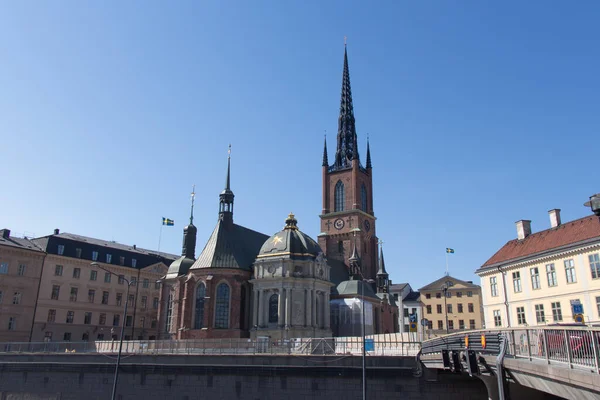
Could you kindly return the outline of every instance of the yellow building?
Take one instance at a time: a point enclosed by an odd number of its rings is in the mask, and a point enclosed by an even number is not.
[[[550,222],[550,229],[531,234],[531,221],[523,220],[516,222],[517,238],[508,242],[482,266],[475,272],[480,276],[483,295],[483,307],[487,327],[511,327],[541,325],[556,323],[573,323],[577,312],[581,312],[584,322],[588,324],[600,324],[600,219],[595,216],[590,216],[562,224],[559,209],[549,210]]]
[[[13,237],[9,229],[1,229],[0,234],[0,342],[26,342],[30,339],[37,296],[45,253],[28,239]]]
[[[472,282],[460,280],[448,275],[443,277],[419,289],[423,312],[422,314],[428,322],[429,333],[437,334],[459,330],[478,329],[482,328],[481,295],[481,288]]]

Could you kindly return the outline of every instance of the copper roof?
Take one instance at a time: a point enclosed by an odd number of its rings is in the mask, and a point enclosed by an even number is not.
[[[562,224],[557,227],[538,232],[530,235],[522,240],[516,239],[509,241],[488,260],[483,265],[480,270],[492,265],[500,264],[519,259],[540,254],[544,252],[595,239],[600,239],[600,219],[593,215]]]

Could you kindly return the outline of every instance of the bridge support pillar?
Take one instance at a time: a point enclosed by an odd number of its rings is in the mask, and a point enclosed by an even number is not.
[[[499,398],[498,381],[496,375],[490,376],[476,376],[484,383],[487,390],[488,396],[488,400],[504,400]]]

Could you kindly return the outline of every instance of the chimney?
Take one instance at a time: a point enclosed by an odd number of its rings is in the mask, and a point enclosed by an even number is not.
[[[57,227],[57,229],[54,229],[54,234],[57,235],[61,232],[60,231]]]
[[[518,239],[521,240],[525,238],[531,234],[531,221],[529,220],[520,220],[515,223],[516,224],[517,232]]]
[[[9,239],[11,230],[5,228],[5,229],[0,230],[0,231],[2,238],[7,239]]]
[[[550,219],[551,227],[551,228],[555,228],[561,225],[560,211],[562,210],[558,209],[553,209],[548,211]]]
[[[136,248],[137,248],[135,243],[133,246],[134,251]]]

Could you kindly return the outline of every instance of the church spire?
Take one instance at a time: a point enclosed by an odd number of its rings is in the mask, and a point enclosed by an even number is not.
[[[340,108],[340,114],[338,120],[338,126],[337,145],[334,166],[338,169],[350,167],[352,159],[359,159],[355,122],[349,73],[347,50],[345,45],[342,86]]]
[[[384,259],[382,246],[382,242],[379,242],[380,246],[379,265],[377,274],[376,279],[377,285],[377,289],[378,293],[389,293],[389,276],[387,272],[386,272]]]
[[[230,175],[231,145],[229,145],[228,154],[228,162],[225,189],[221,193],[219,197],[220,198],[219,219],[225,222],[229,223],[233,223],[233,211],[234,195],[230,188]]]
[[[328,162],[327,145],[326,136],[325,134],[324,144],[323,159],[322,166],[327,167],[328,167]]]
[[[367,150],[366,163],[366,167],[367,169],[371,169],[372,167],[370,150],[369,139],[367,135]]]

